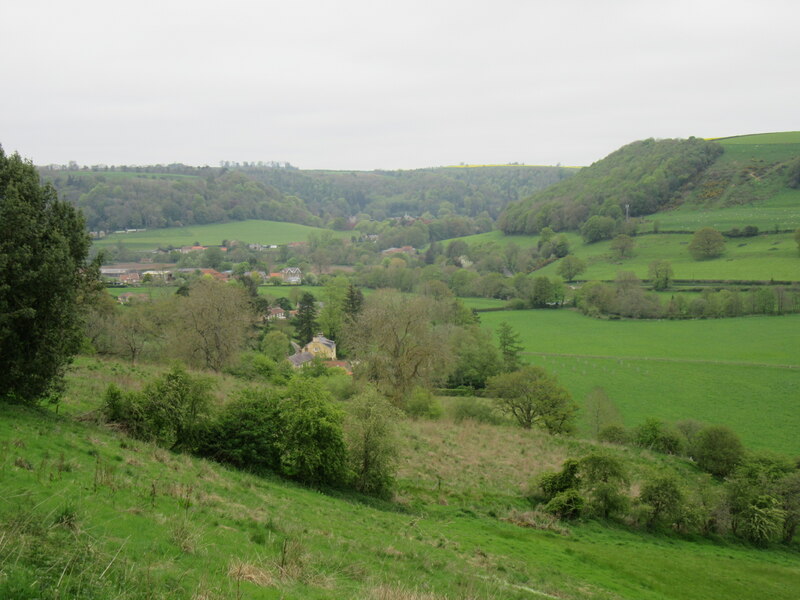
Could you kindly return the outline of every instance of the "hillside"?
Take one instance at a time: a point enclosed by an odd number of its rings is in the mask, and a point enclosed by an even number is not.
[[[361,214],[377,220],[406,215],[418,216],[427,212],[434,216],[454,215],[495,218],[508,204],[570,176],[575,170],[557,167],[501,166],[420,169],[404,171],[304,171],[292,167],[237,165],[217,168],[172,165],[151,167],[97,167],[78,169],[66,167],[40,167],[42,179],[53,184],[62,198],[68,200],[83,210],[90,230],[112,231],[131,228],[157,228],[257,219],[284,221],[316,226],[327,225],[343,229],[348,218]]]
[[[705,141],[692,138],[685,140],[646,140],[629,144],[583,170],[574,178],[537,193],[519,203],[512,204],[499,219],[499,226],[505,233],[534,233],[547,226],[557,230],[575,230],[591,216],[601,215],[620,220],[628,206],[629,216],[648,216],[649,221],[658,221],[661,230],[695,231],[696,225],[710,221],[720,226],[747,221],[766,230],[776,228],[786,231],[796,225],[800,200],[800,132],[742,136]]]
[[[405,421],[397,497],[391,504],[330,490],[324,493],[272,478],[259,478],[130,439],[93,422],[87,411],[97,406],[98,393],[112,380],[127,385],[152,375],[150,368],[82,358],[73,374],[61,415],[6,407],[0,425],[0,495],[0,596],[11,598],[355,598],[369,600],[435,600],[447,598],[580,598],[695,599],[720,597],[793,599],[800,574],[795,548],[755,549],[736,542],[694,541],[676,534],[655,535],[592,522],[561,524],[532,513],[519,491],[531,475],[557,466],[568,456],[581,456],[594,446],[588,442],[556,438],[499,424]],[[680,460],[627,448],[619,451],[630,467],[635,482],[652,473],[674,470],[688,490],[706,480]]]

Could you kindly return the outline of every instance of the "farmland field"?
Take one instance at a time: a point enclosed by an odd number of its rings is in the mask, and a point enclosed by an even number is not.
[[[800,441],[796,433],[800,425],[800,316],[768,317],[747,317],[732,319],[680,321],[607,321],[592,319],[571,311],[532,310],[485,313],[481,315],[482,324],[493,329],[506,320],[519,334],[530,361],[555,372],[580,404],[593,387],[600,385],[618,406],[627,425],[634,426],[651,416],[671,421],[690,418],[729,425],[739,434],[748,446],[794,454],[800,453]]]
[[[112,234],[103,239],[93,242],[98,247],[112,246],[120,242],[130,249],[139,250],[147,250],[161,247],[191,245],[197,242],[202,245],[220,245],[223,240],[238,240],[250,243],[273,244],[277,245],[300,241],[306,241],[311,233],[329,232],[336,237],[349,237],[350,232],[338,232],[292,223],[256,220],[248,220],[216,224],[191,226],[176,228],[155,229],[146,231],[122,234]]]

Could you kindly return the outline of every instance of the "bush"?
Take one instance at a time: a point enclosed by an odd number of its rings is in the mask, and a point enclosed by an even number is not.
[[[699,467],[717,477],[725,477],[732,473],[744,456],[744,449],[739,439],[733,431],[724,426],[717,425],[705,427],[696,434],[691,445],[690,453]]]
[[[648,527],[652,527],[677,515],[681,508],[683,501],[683,495],[676,481],[668,476],[661,476],[644,483],[639,496],[639,500],[648,506],[646,523]]]
[[[630,440],[630,436],[624,427],[618,424],[612,424],[604,427],[598,432],[598,441],[623,445],[627,444]]]
[[[385,398],[370,388],[355,396],[349,404],[345,430],[348,450],[348,457],[350,469],[353,475],[353,486],[359,492],[384,498],[390,498],[394,485],[394,466],[397,455],[397,439],[396,424],[400,417],[399,411]]]
[[[681,436],[675,431],[667,427],[664,423],[657,419],[649,418],[645,422],[635,429],[632,436],[632,440],[635,445],[655,451],[667,454],[680,454],[683,446]]]
[[[347,453],[342,430],[343,414],[328,400],[328,396],[317,381],[304,378],[295,378],[288,387],[286,396],[280,402],[281,423],[283,427],[279,441],[281,474],[305,483],[335,485],[345,481],[347,469]]]
[[[103,412],[108,420],[123,425],[133,437],[154,442],[174,450],[194,450],[198,443],[211,403],[211,380],[191,376],[180,366],[176,366],[160,378],[148,383],[141,392],[123,392],[113,384],[109,386],[104,397]]]
[[[535,481],[533,492],[539,491],[541,494],[539,497],[548,502],[560,493],[578,487],[578,475],[579,463],[573,459],[567,459],[563,464],[560,472],[546,472],[541,474]]]
[[[436,397],[428,390],[417,386],[411,393],[406,403],[405,409],[407,414],[414,418],[426,418],[435,420],[440,418],[442,414],[442,409],[440,404]]]
[[[454,422],[459,423],[468,419],[473,421],[495,425],[501,424],[503,421],[502,417],[496,413],[491,405],[475,397],[459,399],[455,404],[453,411],[453,418]]]
[[[576,489],[568,489],[557,494],[545,505],[544,510],[549,513],[554,515],[561,519],[575,519],[579,517],[584,509],[585,501]]]
[[[280,457],[279,442],[284,428],[282,423],[279,398],[274,392],[258,390],[245,390],[240,393],[239,397],[225,406],[211,425],[206,429],[198,448],[198,453],[202,456],[240,468],[257,472],[268,471],[280,473]]]

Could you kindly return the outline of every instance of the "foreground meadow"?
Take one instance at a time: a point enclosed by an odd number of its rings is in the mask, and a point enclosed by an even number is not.
[[[440,420],[404,421],[397,494],[393,502],[382,502],[347,493],[317,491],[276,479],[256,477],[130,439],[95,422],[92,410],[99,405],[98,392],[111,380],[128,386],[159,371],[146,365],[136,366],[82,357],[71,375],[68,396],[58,414],[7,407],[0,422],[0,594],[5,598],[221,599],[226,598],[352,598],[368,600],[517,599],[537,597],[611,599],[794,598],[800,576],[795,548],[758,550],[736,542],[695,541],[672,534],[654,535],[591,522],[569,526],[532,517],[520,491],[529,477],[591,449],[591,442],[553,437],[505,425]],[[633,449],[619,449],[631,463],[635,477],[667,467],[678,469],[688,487],[700,474],[675,459]],[[221,381],[217,393],[222,402],[231,391],[230,382]]]

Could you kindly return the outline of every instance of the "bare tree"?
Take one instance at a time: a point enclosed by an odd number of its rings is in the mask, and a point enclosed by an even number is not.
[[[444,323],[434,325],[433,318],[437,313],[435,300],[429,297],[404,296],[396,292],[381,291],[368,298],[363,309],[349,328],[344,333],[345,344],[353,357],[357,374],[375,383],[380,391],[390,398],[397,405],[401,405],[413,388],[419,386],[426,387],[444,379],[449,375],[453,365],[453,356],[449,341],[450,326]]]
[[[193,284],[187,297],[180,300],[177,309],[177,317],[173,325],[171,340],[173,353],[193,365],[219,371],[229,362],[243,345],[253,319],[252,311],[245,290],[235,285],[222,283],[209,278],[203,278]]]

